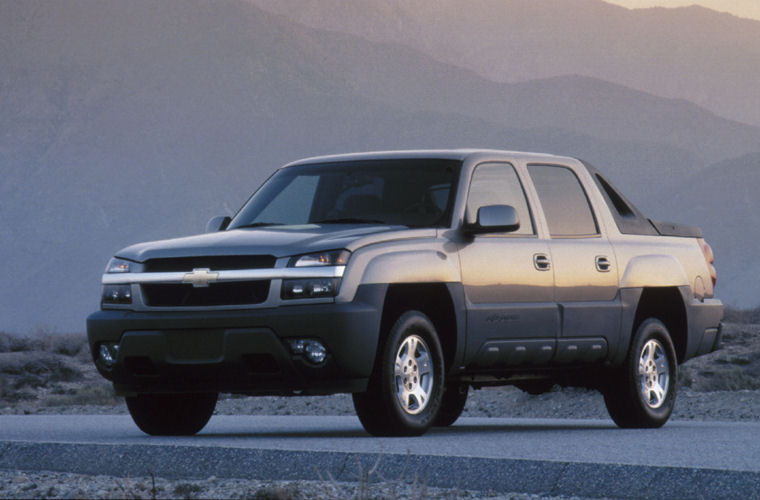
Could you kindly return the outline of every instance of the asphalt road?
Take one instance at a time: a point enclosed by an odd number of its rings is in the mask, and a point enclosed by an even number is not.
[[[356,480],[360,465],[365,471],[379,461],[376,478],[424,479],[429,485],[484,490],[589,496],[672,498],[760,498],[760,423],[694,422],[674,421],[657,430],[621,430],[609,421],[525,419],[463,418],[450,428],[433,430],[419,438],[374,438],[365,433],[355,417],[215,416],[200,434],[194,437],[164,438],[148,437],[137,429],[128,416],[45,416],[0,416],[0,468],[126,475],[156,474],[167,477],[250,477],[260,479],[313,479],[331,477],[342,480]]]

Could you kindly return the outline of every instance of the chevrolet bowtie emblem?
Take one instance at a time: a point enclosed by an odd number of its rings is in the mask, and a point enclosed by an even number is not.
[[[209,283],[217,281],[219,274],[218,272],[210,272],[210,269],[206,268],[196,268],[190,273],[185,274],[183,278],[183,283],[188,283],[193,285],[193,287],[208,287]]]

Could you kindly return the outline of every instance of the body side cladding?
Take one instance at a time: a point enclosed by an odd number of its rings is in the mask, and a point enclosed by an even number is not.
[[[457,343],[454,357],[448,371],[447,375],[457,374],[461,371],[465,353],[467,331],[466,326],[467,315],[464,288],[461,283],[446,283],[453,304],[456,321],[456,335]]]
[[[618,366],[623,363],[629,349],[637,312],[643,290],[642,288],[626,288],[620,290],[622,313],[619,337],[619,341],[615,353],[611,352],[608,358],[609,362],[612,366]]]
[[[723,309],[721,301],[717,299],[709,299],[699,300],[692,297],[687,287],[679,287],[684,302],[687,316],[688,338],[683,361],[711,352],[719,347],[718,329],[723,313]]]

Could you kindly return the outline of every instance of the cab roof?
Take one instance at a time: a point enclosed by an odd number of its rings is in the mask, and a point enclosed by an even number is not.
[[[505,160],[544,161],[552,160],[559,161],[575,160],[568,157],[538,153],[488,149],[432,149],[430,150],[402,150],[366,152],[320,156],[303,159],[289,163],[285,167],[322,163],[330,163],[373,160],[428,159],[449,159],[463,161],[472,157],[486,157],[491,158],[498,157]]]

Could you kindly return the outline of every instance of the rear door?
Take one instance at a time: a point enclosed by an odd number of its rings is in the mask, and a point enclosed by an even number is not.
[[[611,244],[601,233],[600,227],[586,191],[574,170],[563,165],[530,164],[528,170],[541,204],[550,235],[549,246],[555,281],[554,296],[559,308],[561,324],[555,362],[599,361],[606,356],[608,340],[616,338],[620,327],[621,307],[618,298],[618,274],[614,251]]]

